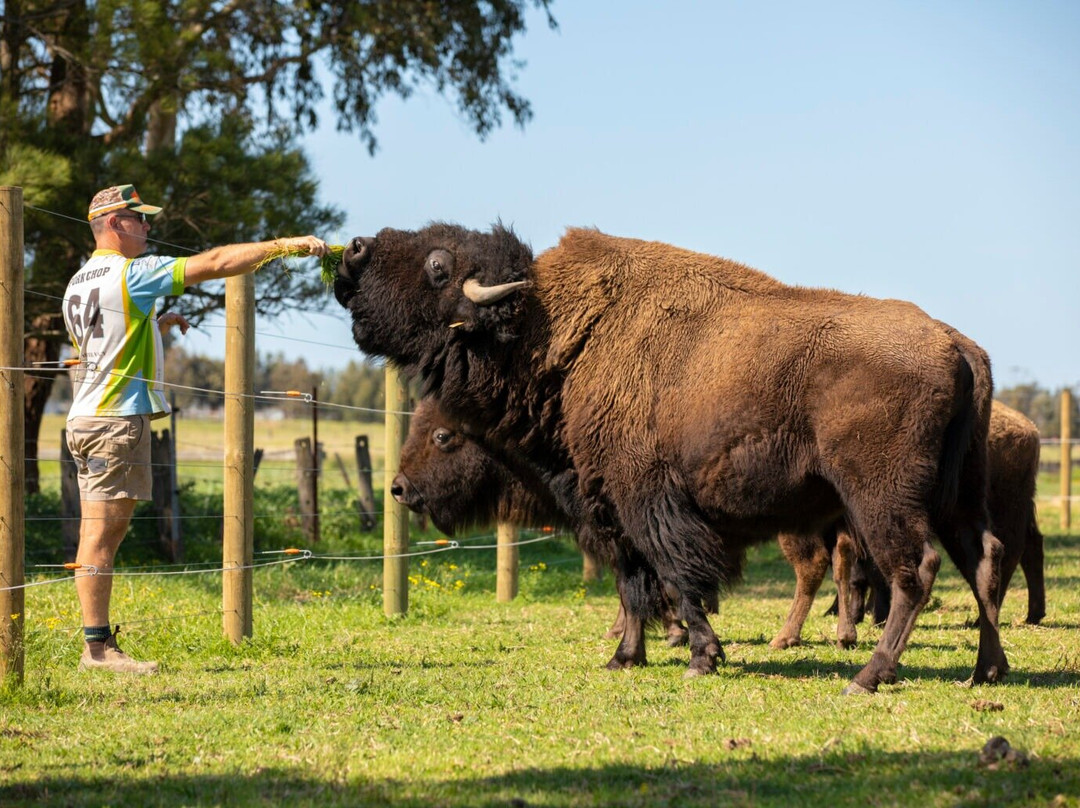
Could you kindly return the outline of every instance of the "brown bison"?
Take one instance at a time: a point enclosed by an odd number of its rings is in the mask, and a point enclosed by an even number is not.
[[[391,484],[391,496],[414,512],[426,514],[438,529],[451,536],[468,527],[488,525],[496,521],[525,525],[541,523],[569,528],[574,531],[579,547],[599,556],[597,560],[610,568],[614,560],[605,555],[611,549],[605,543],[594,541],[587,528],[573,523],[573,517],[561,511],[550,498],[529,488],[502,463],[465,434],[438,406],[437,400],[425,397],[418,405],[412,416],[407,437],[401,452],[399,470]],[[670,601],[665,599],[654,619],[663,624],[669,646],[675,646],[687,643],[687,633]],[[605,637],[621,637],[626,629],[625,610],[620,606],[619,614]],[[631,630],[644,630],[642,625]]]
[[[532,491],[495,457],[469,438],[452,419],[440,410],[436,399],[424,398],[416,407],[400,457],[399,471],[391,483],[391,496],[413,511],[426,514],[437,528],[451,536],[466,528],[504,521],[520,525],[543,523],[578,530],[580,526],[571,524],[570,517]],[[839,594],[851,592],[847,580],[855,555],[855,544],[848,534],[835,528],[824,537],[783,534],[778,538],[785,556],[795,569],[798,590],[786,624],[771,646],[782,649],[799,643],[801,628],[830,562]],[[669,602],[657,618],[663,624],[669,646],[684,645],[688,636]],[[854,645],[856,635],[853,616],[846,601],[839,606],[838,644],[846,648]],[[627,620],[623,606],[605,637],[623,637]],[[583,542],[602,553],[608,548],[591,543],[586,532]]]
[[[352,315],[354,339],[363,352],[384,356],[421,379],[446,410],[520,475],[528,474],[611,548],[630,611],[645,620],[660,590],[674,591],[690,634],[690,675],[714,672],[721,647],[704,611],[710,595],[739,577],[747,544],[785,532],[815,535],[844,515],[890,583],[893,607],[869,664],[857,673],[845,692],[870,692],[895,679],[898,662],[941,563],[930,541],[937,537],[966,577],[979,605],[980,639],[973,681],[998,681],[1009,669],[996,624],[1001,544],[986,527],[986,446],[992,386],[988,357],[974,342],[908,303],[791,286],[738,263],[653,242],[611,237],[595,230],[569,229],[558,245],[538,256],[501,224],[484,234],[441,222],[414,232],[387,229],[347,245],[335,284],[335,297]],[[645,663],[643,638],[624,636],[613,662]]]
[[[992,404],[988,441],[989,463],[989,489],[988,508],[994,533],[1002,542],[1001,578],[997,602],[1000,607],[1016,567],[1020,564],[1027,582],[1028,598],[1026,623],[1038,624],[1045,615],[1045,587],[1043,569],[1043,537],[1038,527],[1034,498],[1038,471],[1040,442],[1038,427],[1022,414],[995,400]],[[843,529],[837,537],[826,534],[824,542],[807,541],[805,537],[785,535],[780,536],[781,549],[796,571],[796,596],[786,623],[771,645],[779,649],[800,644],[802,626],[831,561],[838,594],[837,600],[828,612],[838,614],[838,644],[846,646],[855,642],[855,623],[861,621],[868,591],[872,596],[875,623],[883,622],[889,613],[889,595],[870,559],[855,556],[855,543]]]

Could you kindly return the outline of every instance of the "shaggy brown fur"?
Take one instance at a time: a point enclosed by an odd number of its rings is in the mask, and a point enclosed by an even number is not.
[[[415,512],[428,514],[435,526],[450,536],[471,526],[484,526],[501,521],[523,526],[542,524],[569,528],[575,532],[579,546],[609,568],[613,563],[608,545],[593,540],[587,528],[574,524],[571,516],[563,512],[541,491],[531,490],[493,455],[462,433],[458,425],[439,409],[437,400],[425,397],[418,405],[411,418],[408,435],[402,448],[398,473],[392,482],[391,495]],[[663,625],[669,646],[685,645],[688,635],[671,602],[665,599],[654,618]],[[605,637],[622,637],[627,628],[625,610],[621,605],[619,613]]]
[[[501,225],[484,234],[440,223],[416,232],[384,230],[375,239],[354,239],[345,252],[334,294],[352,312],[354,337],[363,351],[383,356],[419,374],[449,413],[520,473],[532,474],[564,507],[610,541],[631,594],[626,607],[647,617],[645,591],[654,579],[678,593],[692,652],[689,674],[713,672],[721,648],[702,607],[708,594],[738,578],[746,545],[782,532],[818,533],[844,513],[892,585],[893,607],[875,653],[846,690],[863,693],[895,680],[898,661],[940,565],[930,540],[937,537],[967,578],[980,609],[980,640],[973,681],[997,681],[1009,669],[996,627],[1001,543],[986,529],[986,445],[992,385],[988,359],[977,344],[908,303],[788,286],[744,265],[658,243],[616,238],[592,230],[570,229],[557,246],[537,256]],[[487,286],[527,280],[532,288],[478,305],[463,292],[469,279]],[[624,639],[616,656],[643,663],[644,651]]]

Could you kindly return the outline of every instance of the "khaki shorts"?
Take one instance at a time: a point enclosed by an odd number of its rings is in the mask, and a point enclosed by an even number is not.
[[[67,421],[67,444],[77,466],[80,498],[87,501],[104,501],[121,499],[152,500],[152,479],[149,417],[144,415],[109,417],[75,417]]]

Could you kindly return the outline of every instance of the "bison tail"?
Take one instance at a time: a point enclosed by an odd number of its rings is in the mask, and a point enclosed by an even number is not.
[[[957,333],[959,358],[957,380],[957,411],[947,425],[943,438],[940,464],[937,508],[940,515],[953,514],[962,499],[984,513],[988,480],[987,438],[992,391],[992,383],[988,358],[981,348]]]

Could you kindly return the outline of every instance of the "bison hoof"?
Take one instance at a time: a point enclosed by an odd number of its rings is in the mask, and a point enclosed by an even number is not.
[[[846,696],[851,695],[872,695],[876,692],[876,688],[871,689],[864,686],[855,681],[853,681],[847,685],[842,692],[842,695]]]
[[[617,657],[613,657],[607,664],[605,669],[615,671],[622,670],[626,670],[644,665],[644,664],[631,659],[621,659]]]
[[[1007,672],[1007,668],[1001,669],[997,666],[992,665],[984,672],[977,670],[974,673],[971,680],[974,684],[992,684],[997,683],[1004,679]]]
[[[773,639],[769,644],[772,649],[781,650],[801,645],[801,637],[790,637],[781,635]]]
[[[837,640],[836,646],[840,649],[845,650],[849,650],[855,648],[857,644],[856,638],[842,638]]]

